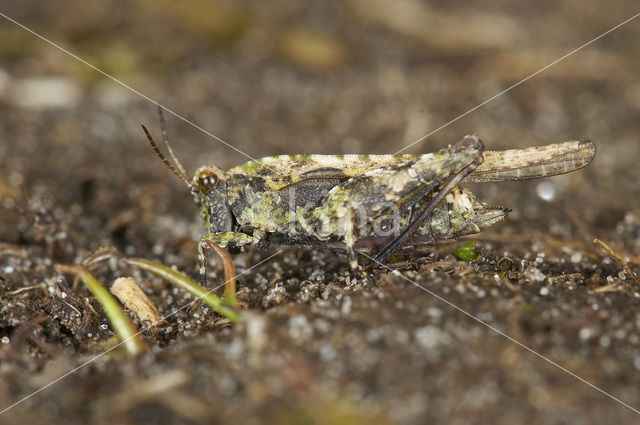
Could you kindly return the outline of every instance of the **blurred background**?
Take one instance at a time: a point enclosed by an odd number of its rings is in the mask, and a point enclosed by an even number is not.
[[[603,10],[597,2],[528,3],[500,2],[445,3],[405,0],[396,2],[351,0],[323,2],[289,1],[252,2],[232,1],[196,1],[185,3],[162,1],[81,2],[67,1],[54,4],[7,3],[1,11],[101,70],[234,146],[237,152],[168,113],[170,139],[189,171],[211,161],[225,169],[253,158],[285,153],[395,153],[634,14],[634,2],[617,2]],[[137,180],[144,175],[172,184],[149,150],[139,126],[143,123],[159,134],[154,104],[5,19],[0,30],[3,171],[5,175],[29,175],[30,184],[50,180],[50,167],[39,167],[41,176],[23,168],[21,154],[33,162],[46,157],[49,163],[64,163],[73,181],[127,179]],[[640,89],[637,78],[639,56],[634,54],[638,27],[634,21],[409,148],[408,152],[429,152],[456,141],[472,131],[480,135],[489,149],[529,146],[585,138],[596,141],[601,152],[593,169],[623,169],[638,158],[637,129]],[[124,156],[136,158],[135,167],[120,168]],[[17,185],[4,179],[12,194]],[[74,187],[51,188],[69,193]]]
[[[483,247],[494,255],[533,260],[540,251],[556,254],[558,271],[578,253],[595,261],[581,268],[610,267],[597,278],[617,277],[614,264],[567,240],[604,238],[631,255],[640,256],[640,189],[636,172],[640,158],[640,18],[632,21],[451,124],[445,124],[639,12],[637,1],[511,1],[333,0],[209,1],[139,0],[38,2],[0,0],[0,87],[0,242],[6,251],[19,249],[34,262],[17,278],[7,261],[0,283],[7,290],[52,278],[52,262],[77,262],[99,246],[112,246],[130,255],[155,256],[195,271],[195,242],[204,230],[187,189],[162,164],[149,147],[139,125],[144,124],[161,140],[156,102],[197,126],[166,112],[169,140],[189,173],[209,162],[226,169],[257,157],[300,153],[361,153],[430,152],[455,142],[468,133],[478,133],[488,150],[524,147],[591,138],[599,153],[588,169],[546,181],[474,186],[482,200],[514,209],[509,221],[487,235]],[[433,388],[419,363],[407,369],[407,379],[421,378],[408,387],[450,392],[444,403],[435,406],[428,396],[410,398],[396,386],[366,383],[368,368],[359,375],[322,377],[325,394],[342,394],[356,406],[378,406],[380,423],[461,422],[482,418],[495,422],[596,423],[611,416],[622,422],[636,420],[633,412],[558,371],[557,376],[535,357],[527,358],[547,374],[533,391],[529,380],[489,379],[493,383],[463,397],[463,409],[454,404],[460,388],[470,388],[465,365],[477,371],[477,358],[440,376]],[[605,359],[590,377],[639,408],[638,375],[640,361],[637,345],[626,340],[619,350],[597,352]],[[289,411],[289,395],[282,396],[284,410],[268,411],[273,423],[318,423],[339,421],[322,415],[336,406],[323,398],[324,408],[298,407]],[[71,418],[79,407],[68,403],[73,390],[31,416],[23,410],[15,421]],[[129,423],[146,423],[143,414],[129,416],[130,406],[119,416],[85,411],[80,420],[125,420]],[[246,414],[226,411],[224,418],[258,423],[264,407],[254,396]],[[571,357],[580,350],[578,341],[573,348],[555,353],[588,375],[590,355]],[[32,387],[15,384],[0,389],[0,399],[9,402]],[[369,416],[340,404],[348,423],[371,421]],[[193,418],[178,409],[178,424],[211,420],[210,411]],[[632,295],[621,302],[630,312],[625,318],[637,333]],[[478,340],[477,355],[491,361],[491,349]],[[530,337],[551,351],[559,339]],[[42,370],[44,363],[11,374],[16,377]],[[374,330],[373,318],[366,315],[358,326]],[[572,315],[574,340],[584,323]],[[6,18],[16,21],[49,40],[44,41]],[[294,314],[285,308],[273,326]],[[5,334],[18,326],[5,317]],[[551,402],[561,392],[566,407]],[[295,354],[312,363],[313,355],[304,352]],[[588,296],[579,307],[592,312]],[[391,311],[384,321],[400,321]],[[310,422],[297,422],[300,410]],[[239,269],[252,261],[240,257]],[[113,400],[106,389],[101,402]],[[563,382],[556,393],[554,379]],[[406,357],[417,355],[410,347]]]

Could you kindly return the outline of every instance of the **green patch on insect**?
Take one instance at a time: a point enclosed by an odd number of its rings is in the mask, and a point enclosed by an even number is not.
[[[200,209],[207,233],[199,244],[201,280],[205,275],[203,246],[205,242],[224,248],[234,248],[258,245],[310,245],[322,248],[346,250],[352,268],[358,267],[357,252],[367,253],[374,256],[374,262],[382,263],[391,255],[400,251],[432,246],[478,232],[504,220],[511,209],[500,207],[491,207],[477,200],[471,191],[463,187],[465,183],[519,180],[552,176],[576,170],[589,164],[595,155],[595,145],[589,141],[573,141],[533,148],[498,151],[485,151],[483,142],[475,135],[466,136],[455,144],[433,153],[390,155],[282,155],[253,160],[225,171],[214,165],[201,166],[191,180],[167,143],[165,121],[160,115],[164,141],[173,163],[163,155],[147,130],[143,128],[151,145],[163,162],[187,185]],[[475,252],[472,247],[462,252],[463,258],[470,258]],[[231,261],[228,252],[224,261]]]
[[[464,261],[472,261],[478,259],[478,254],[475,249],[477,242],[476,240],[469,240],[463,245],[454,249],[453,253],[459,260]]]

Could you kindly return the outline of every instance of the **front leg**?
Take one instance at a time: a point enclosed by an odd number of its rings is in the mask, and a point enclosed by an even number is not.
[[[230,247],[239,247],[252,244],[254,243],[254,237],[251,236],[244,233],[228,232],[222,232],[218,233],[211,233],[203,236],[198,245],[198,252],[200,279],[201,285],[206,288],[206,258],[204,253],[204,249],[206,242],[213,242],[219,249],[214,249],[214,251],[224,266],[225,263],[232,262],[230,255],[224,248]]]

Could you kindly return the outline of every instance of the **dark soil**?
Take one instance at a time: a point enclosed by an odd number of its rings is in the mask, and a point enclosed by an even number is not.
[[[477,236],[479,259],[464,263],[450,253],[465,241],[393,259],[392,270],[368,265],[352,273],[344,254],[309,247],[252,249],[235,255],[244,319],[234,326],[198,303],[178,312],[156,329],[143,332],[150,352],[132,357],[120,348],[101,355],[117,341],[102,309],[83,284],[53,270],[56,263],[80,264],[102,247],[114,252],[110,260],[91,265],[93,274],[106,286],[120,276],[134,276],[164,316],[191,302],[192,296],[149,274],[128,268],[119,261],[123,255],[153,259],[197,278],[197,240],[205,231],[188,191],[152,153],[139,126],[144,123],[160,138],[155,105],[8,21],[0,18],[0,409],[0,423],[131,424],[494,423],[564,424],[637,423],[640,404],[640,294],[639,281],[592,241],[598,237],[627,259],[631,270],[640,274],[640,188],[637,170],[640,159],[640,21],[636,19],[410,148],[408,152],[430,152],[476,131],[491,150],[592,138],[599,150],[595,162],[581,171],[540,181],[477,185],[472,188],[481,200],[514,209],[506,222]],[[636,1],[526,2],[302,1],[76,2],[4,2],[1,11],[232,145],[238,152],[168,113],[169,138],[188,171],[210,162],[226,169],[254,157],[294,153],[394,153],[638,12]],[[209,282],[221,282],[223,272],[212,259]]]

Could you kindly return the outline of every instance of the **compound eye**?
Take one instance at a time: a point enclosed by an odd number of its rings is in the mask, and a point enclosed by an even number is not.
[[[200,193],[206,194],[216,186],[219,180],[217,175],[213,172],[209,171],[205,171],[200,174],[198,181],[198,189],[202,192]]]

